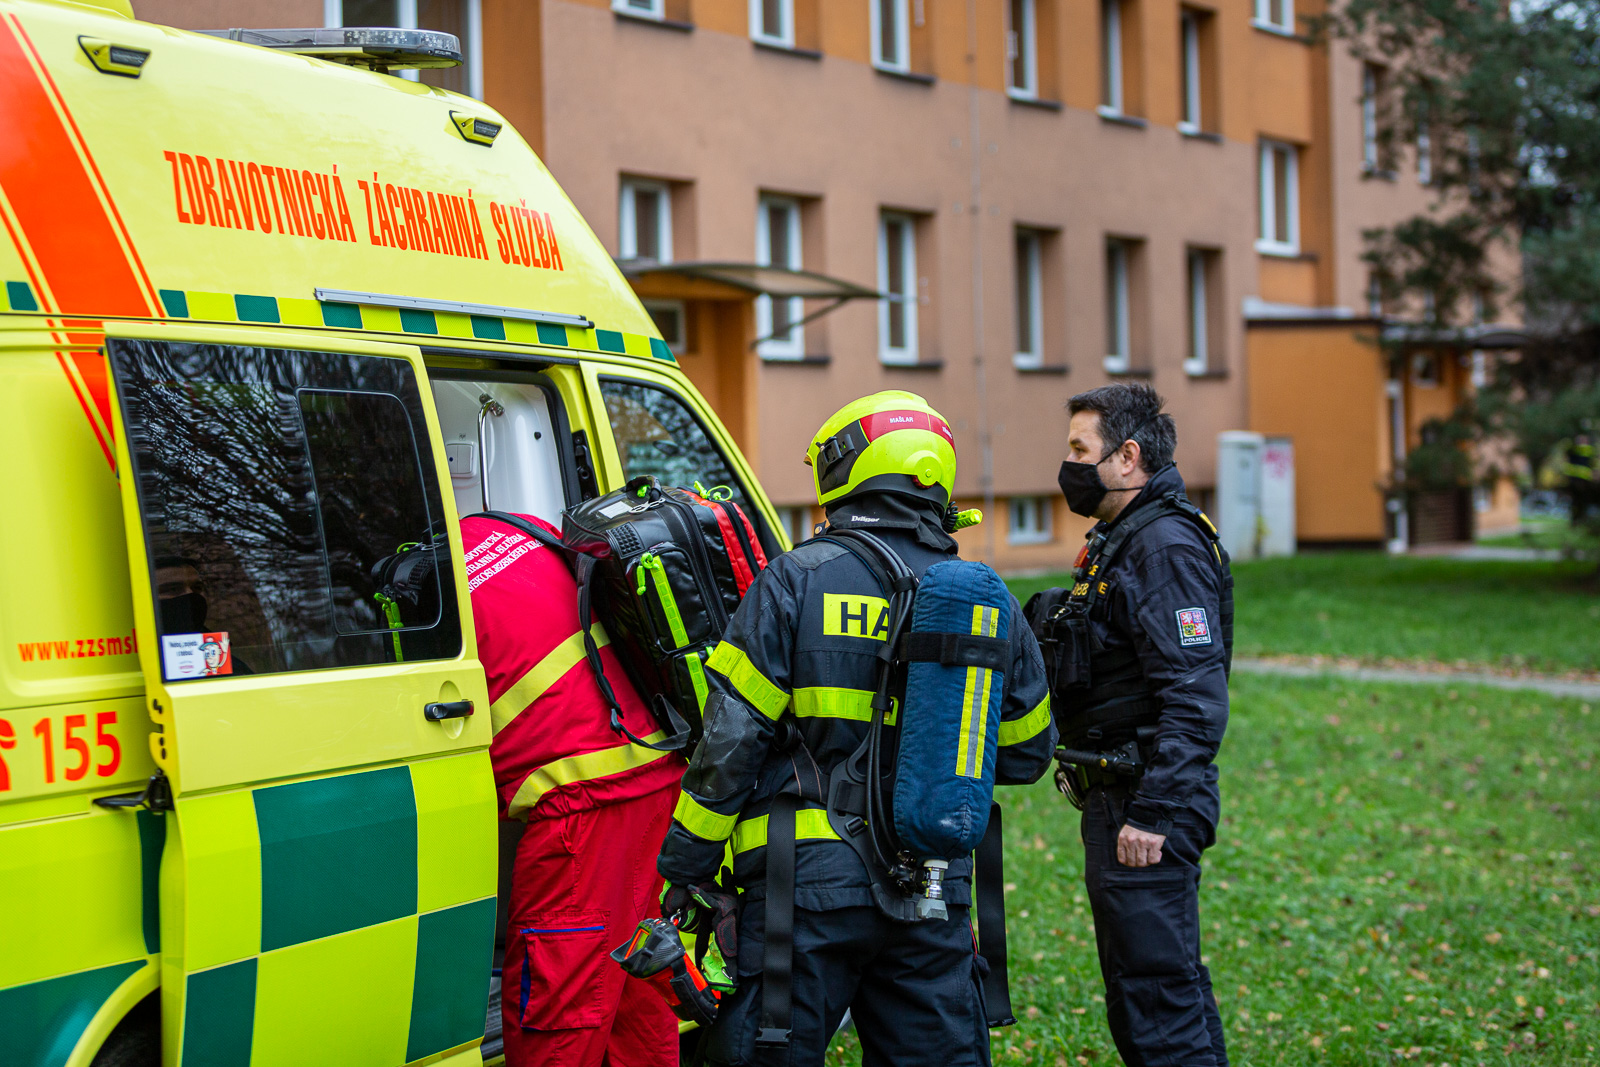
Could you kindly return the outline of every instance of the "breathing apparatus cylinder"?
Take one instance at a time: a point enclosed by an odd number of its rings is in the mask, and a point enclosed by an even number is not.
[[[1009,660],[1010,595],[1002,580],[989,566],[975,561],[949,560],[930,566],[918,584],[910,627],[903,644],[907,675],[896,756],[892,810],[896,838],[922,864],[925,888],[918,902],[918,914],[943,916],[942,878],[950,860],[971,854],[985,834],[991,808],[1001,709]]]

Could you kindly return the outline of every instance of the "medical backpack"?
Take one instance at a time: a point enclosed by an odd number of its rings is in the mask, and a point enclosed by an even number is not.
[[[698,740],[707,692],[704,665],[750,585],[767,562],[752,524],[726,489],[662,487],[653,476],[641,476],[612,492],[564,510],[561,539],[515,516],[495,511],[480,514],[508,523],[533,538],[563,552],[572,564],[579,588],[579,610],[587,658],[611,710],[612,728],[634,743],[661,750],[691,749]],[[666,735],[659,743],[636,737],[622,725],[620,710],[601,663],[595,620],[599,621],[620,662]]]

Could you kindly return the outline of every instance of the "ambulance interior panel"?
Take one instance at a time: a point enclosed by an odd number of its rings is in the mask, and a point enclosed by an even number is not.
[[[531,514],[559,526],[566,500],[558,441],[548,395],[537,382],[447,380],[435,375],[432,384],[458,515],[466,516],[486,509]]]

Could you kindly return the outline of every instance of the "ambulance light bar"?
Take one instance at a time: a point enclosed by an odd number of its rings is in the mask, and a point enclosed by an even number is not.
[[[371,68],[381,72],[393,69],[454,67],[462,64],[460,40],[452,34],[426,30],[367,27],[332,27],[327,28],[250,29],[246,28],[199,31],[207,35],[346,64]]]
[[[400,295],[316,288],[313,294],[318,301],[354,304],[505,318],[586,329],[592,329],[595,323],[582,315],[446,300],[413,297]]]

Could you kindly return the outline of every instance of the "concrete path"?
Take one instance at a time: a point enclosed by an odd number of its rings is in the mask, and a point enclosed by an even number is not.
[[[1529,547],[1505,546],[1490,546],[1470,544],[1447,544],[1414,547],[1405,554],[1413,557],[1453,559],[1475,561],[1531,562],[1536,561],[1559,561],[1564,557],[1560,549],[1541,549]]]
[[[1369,667],[1343,663],[1238,657],[1233,662],[1233,669],[1240,672],[1294,677],[1336,676],[1358,681],[1433,684],[1477,685],[1512,690],[1532,690],[1560,697],[1600,700],[1600,681],[1567,679],[1538,675],[1505,675],[1484,671],[1448,669],[1431,670],[1400,667]]]

